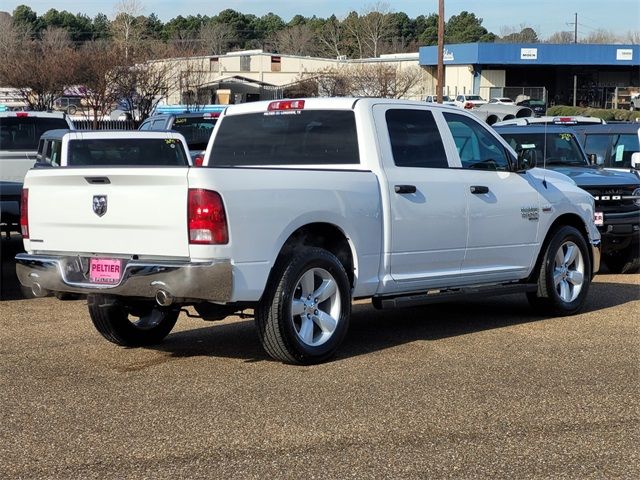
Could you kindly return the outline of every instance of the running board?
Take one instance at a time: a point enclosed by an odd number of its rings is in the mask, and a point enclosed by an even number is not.
[[[372,303],[375,308],[381,309],[404,308],[446,302],[452,299],[461,298],[469,299],[508,294],[532,292],[537,291],[537,284],[511,284],[479,286],[429,290],[425,293],[417,293],[404,295],[388,296],[377,296],[372,298]]]

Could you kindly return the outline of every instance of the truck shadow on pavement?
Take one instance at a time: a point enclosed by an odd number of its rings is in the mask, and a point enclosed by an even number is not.
[[[350,329],[333,362],[418,341],[432,341],[494,329],[541,321],[550,319],[532,312],[524,295],[509,295],[482,300],[440,304],[421,307],[381,311],[376,309],[369,303],[358,303],[353,306]],[[168,336],[164,343],[152,349],[168,353],[173,357],[207,356],[244,359],[248,362],[271,360],[262,349],[259,343],[253,319],[177,332]],[[639,285],[620,283],[593,283],[582,314],[622,305],[640,299],[640,289]]]

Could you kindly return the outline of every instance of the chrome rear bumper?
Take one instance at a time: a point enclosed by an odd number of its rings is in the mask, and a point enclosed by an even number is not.
[[[204,300],[222,303],[230,301],[232,294],[232,268],[230,260],[218,260],[210,262],[150,261],[125,260],[121,280],[117,284],[111,285],[90,283],[88,279],[88,261],[87,257],[67,256],[50,256],[26,254],[17,254],[16,259],[16,273],[21,284],[33,290],[35,296],[45,296],[50,292],[65,292],[85,294],[102,294],[135,297],[156,298],[159,292],[166,292],[174,299],[189,299]]]

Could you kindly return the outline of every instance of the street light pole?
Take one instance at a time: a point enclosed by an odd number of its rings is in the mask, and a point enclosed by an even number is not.
[[[438,54],[437,77],[437,103],[443,103],[444,74],[443,56],[444,44],[444,0],[438,0],[439,4],[438,17]]]

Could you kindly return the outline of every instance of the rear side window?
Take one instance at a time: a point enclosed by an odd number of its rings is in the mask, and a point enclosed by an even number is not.
[[[69,126],[64,119],[35,117],[2,117],[0,120],[0,150],[37,150],[40,137],[46,130],[61,129],[69,129]]]
[[[611,166],[616,167],[631,167],[631,157],[634,152],[639,152],[640,148],[638,136],[637,134],[620,134],[613,137],[611,156]]]
[[[155,139],[112,138],[108,139],[76,140],[69,141],[67,166],[187,166],[188,162],[182,143],[176,139],[167,139],[161,138]]]
[[[173,124],[172,129],[182,134],[185,138],[190,149],[193,150],[205,150],[214,127],[218,118],[179,117],[176,117]]]
[[[214,140],[210,162],[210,166],[251,166],[274,165],[318,165],[359,164],[359,156],[354,111],[301,110],[277,115],[269,113],[256,113],[224,117]]]
[[[448,168],[448,163],[440,133],[431,112],[426,110],[396,109],[386,111],[386,119],[395,165],[401,167],[442,168]]]

